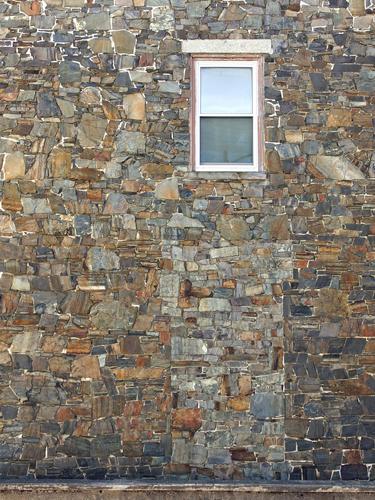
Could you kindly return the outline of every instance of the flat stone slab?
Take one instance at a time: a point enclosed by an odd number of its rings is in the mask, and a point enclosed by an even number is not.
[[[26,494],[28,500],[72,500],[76,499],[95,500],[103,499],[120,500],[161,500],[178,498],[180,500],[269,500],[273,499],[282,500],[300,499],[307,500],[313,499],[318,500],[324,499],[335,500],[369,500],[375,499],[375,484],[360,481],[343,483],[331,482],[302,482],[242,483],[224,483],[198,482],[194,483],[145,481],[137,482],[116,480],[104,482],[103,481],[81,482],[76,481],[52,482],[41,481],[37,482],[1,482],[0,487],[0,499],[12,500],[24,498]]]

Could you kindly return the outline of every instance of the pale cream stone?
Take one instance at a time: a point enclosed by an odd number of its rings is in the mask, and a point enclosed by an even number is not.
[[[178,182],[176,178],[169,178],[162,181],[156,186],[155,191],[155,197],[159,199],[174,200],[178,200],[179,198]]]
[[[236,39],[214,40],[203,40],[199,39],[197,40],[186,40],[182,42],[182,52],[185,53],[232,53],[230,54],[239,53],[253,54],[256,53],[272,53],[271,39],[254,39],[250,40]]]
[[[24,156],[22,152],[17,152],[13,153],[9,153],[5,154],[3,161],[3,176],[4,180],[9,180],[19,178],[25,176],[25,163]]]
[[[123,105],[125,113],[127,118],[137,120],[144,120],[145,116],[145,101],[144,96],[140,93],[133,94],[125,95],[123,99]]]
[[[11,288],[12,290],[23,291],[29,291],[30,289],[30,283],[27,276],[14,276]]]
[[[10,216],[8,215],[0,215],[0,234],[11,234],[15,232],[15,226]]]

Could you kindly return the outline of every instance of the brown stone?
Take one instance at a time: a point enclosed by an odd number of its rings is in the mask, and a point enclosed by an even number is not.
[[[67,346],[67,351],[65,351],[69,354],[87,354],[91,352],[92,343],[90,339],[69,339]]]
[[[319,296],[316,303],[316,315],[322,317],[331,319],[344,317],[348,316],[349,312],[348,307],[348,300],[347,293],[334,289],[328,288],[324,288],[320,290]]]
[[[100,379],[101,375],[99,363],[97,356],[91,356],[83,356],[76,359],[72,362],[72,378],[81,378]]]
[[[277,174],[283,171],[282,170],[282,169],[280,157],[278,152],[274,150],[270,151],[267,151],[266,158],[266,170],[272,174]]]
[[[141,380],[154,379],[158,379],[162,378],[164,372],[164,368],[124,368],[122,369],[120,368],[113,369],[115,377],[119,380]]]
[[[54,149],[51,154],[51,165],[52,173],[53,177],[58,177],[65,178],[69,177],[70,172],[72,163],[72,159],[70,150],[64,149]]]
[[[135,93],[133,94],[128,94],[123,97],[123,105],[126,118],[136,120],[145,120],[145,101],[144,96],[140,93]]]
[[[172,428],[176,430],[196,432],[202,425],[202,421],[201,410],[198,408],[191,409],[187,408],[177,409],[172,412]]]
[[[241,396],[247,396],[251,394],[252,390],[252,385],[251,376],[249,375],[240,375],[238,379],[238,382],[239,392]]]
[[[269,226],[269,234],[271,239],[278,240],[286,240],[290,238],[289,227],[289,219],[286,214],[277,216],[271,218]]]
[[[20,4],[21,11],[25,13],[26,15],[31,16],[37,16],[41,14],[41,4],[40,0],[33,0],[31,1],[25,1]]]
[[[11,234],[15,232],[15,226],[10,216],[6,215],[0,215],[0,234],[6,235],[7,234]]]
[[[8,180],[15,179],[25,176],[25,161],[24,156],[22,152],[16,152],[14,153],[7,153],[3,159],[3,165],[2,167],[4,180]]]
[[[149,163],[145,163],[147,164],[142,165],[141,170],[143,177],[147,179],[154,179],[156,180],[163,179],[169,176],[173,173],[173,166],[169,164]]]
[[[256,457],[254,452],[250,451],[245,448],[231,448],[230,451],[232,460],[236,461],[247,462],[251,461],[256,461]]]
[[[350,13],[354,16],[364,16],[365,14],[365,2],[361,0],[349,0],[349,9]]]
[[[8,183],[4,185],[3,191],[3,195],[1,205],[4,210],[15,211],[22,211],[22,206],[20,193],[17,184],[10,184]]]
[[[227,240],[230,241],[247,240],[251,238],[251,234],[249,226],[242,217],[226,216],[219,216],[217,223],[217,229],[222,237]]]
[[[338,127],[346,127],[351,125],[352,121],[352,111],[349,109],[334,109],[329,113],[327,123],[327,127],[337,128]]]
[[[228,401],[227,405],[229,409],[236,411],[245,411],[249,410],[250,402],[249,397],[240,395],[242,396],[233,397],[228,399]]]
[[[120,342],[120,352],[124,354],[138,354],[142,353],[142,350],[140,342],[139,337],[134,335],[129,335],[129,336],[121,338],[119,344]]]

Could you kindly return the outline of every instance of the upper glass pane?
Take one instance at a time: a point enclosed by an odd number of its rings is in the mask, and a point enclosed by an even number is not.
[[[252,113],[252,97],[253,93],[252,84],[252,69],[240,67],[204,67],[200,69],[200,92],[201,114],[225,114]]]

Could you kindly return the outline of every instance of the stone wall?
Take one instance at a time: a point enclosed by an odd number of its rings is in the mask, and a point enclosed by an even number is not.
[[[39,478],[200,477],[235,479],[373,479],[375,430],[374,211],[373,101],[375,55],[372,8],[365,9],[363,0],[262,0],[224,2],[175,0],[8,0],[0,4],[0,149],[2,169],[1,200],[0,475],[8,477],[35,476]],[[266,179],[255,179],[243,174],[196,174],[189,168],[189,56],[180,52],[182,39],[271,38],[274,52],[265,57],[265,99]]]

